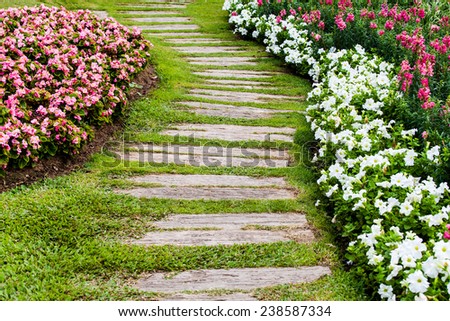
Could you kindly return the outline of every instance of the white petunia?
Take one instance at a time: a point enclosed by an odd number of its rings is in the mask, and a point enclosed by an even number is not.
[[[418,270],[408,276],[406,280],[408,283],[409,290],[414,293],[425,293],[429,287],[429,283],[427,279],[423,274],[422,271]]]
[[[409,216],[413,210],[414,208],[410,202],[406,201],[400,205],[400,213],[406,216]]]
[[[427,158],[431,161],[432,161],[436,158],[435,157],[439,156],[439,148],[441,147],[437,146],[435,146],[426,152]]]
[[[413,150],[408,150],[404,158],[405,165],[408,166],[412,166],[414,165],[414,161],[418,154]]]
[[[428,301],[428,298],[422,293],[420,293],[416,296],[415,296],[414,300],[417,301]]]
[[[450,243],[448,242],[442,241],[438,241],[440,242],[436,242],[433,249],[436,257],[439,259],[450,259]]]
[[[438,264],[437,260],[432,257],[429,257],[426,261],[422,263],[422,268],[426,276],[435,279],[433,278],[437,278],[439,274]]]
[[[378,289],[378,293],[382,299],[388,299],[392,297],[393,295],[393,290],[392,286],[383,284],[380,284],[379,291]]]

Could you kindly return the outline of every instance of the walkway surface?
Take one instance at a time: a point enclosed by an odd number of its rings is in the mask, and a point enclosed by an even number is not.
[[[164,45],[180,53],[185,61],[194,66],[202,66],[202,70],[193,72],[200,78],[200,88],[190,88],[184,100],[177,102],[178,107],[200,115],[236,120],[257,120],[270,118],[280,113],[299,113],[295,110],[274,108],[273,104],[303,101],[305,97],[260,93],[271,86],[271,77],[282,75],[281,71],[263,71],[254,69],[262,62],[246,51],[239,41],[230,43],[206,33],[187,16],[181,16],[186,3],[172,1],[168,2],[153,0],[153,2],[125,5],[120,12],[150,36],[162,39]],[[182,123],[173,125],[161,132],[162,136],[189,137],[191,141],[211,141],[207,146],[177,144],[166,146],[133,140],[125,142],[124,149],[112,150],[119,159],[135,162],[187,165],[197,167],[224,167],[285,168],[294,164],[289,148],[276,148],[274,143],[268,148],[256,148],[222,147],[213,143],[217,140],[231,142],[280,142],[292,144],[296,128],[281,127],[238,125],[234,122],[229,124]],[[165,220],[156,223],[153,229],[142,238],[129,240],[129,243],[144,246],[170,245],[187,247],[194,246],[228,246],[253,243],[294,242],[309,244],[315,242],[315,237],[303,213],[238,213],[228,214],[226,207],[221,214],[187,214],[171,215]],[[329,266],[310,266],[196,270],[185,271],[175,275],[167,273],[149,273],[137,281],[134,286],[140,290],[165,294],[161,297],[168,300],[255,300],[251,293],[256,289],[276,285],[310,282],[331,273]],[[115,189],[117,193],[143,198],[216,201],[225,200],[297,200],[299,192],[283,177],[254,177],[238,175],[172,174],[151,174],[128,178],[129,188]]]

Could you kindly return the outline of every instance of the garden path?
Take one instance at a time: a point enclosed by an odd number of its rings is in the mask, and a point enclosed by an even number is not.
[[[237,125],[234,120],[254,121],[273,117],[280,113],[299,113],[289,108],[289,102],[303,101],[305,97],[263,93],[260,92],[273,88],[272,79],[277,76],[283,76],[284,71],[262,71],[257,68],[265,59],[254,57],[240,41],[231,42],[219,39],[214,34],[202,32],[202,28],[194,23],[191,17],[181,15],[188,2],[165,1],[154,1],[146,3],[130,4],[119,12],[133,22],[150,37],[158,37],[161,44],[176,50],[187,63],[202,68],[192,72],[199,78],[199,85],[188,89],[184,99],[176,102],[178,107],[200,115],[229,119],[230,123],[211,124],[199,123],[177,123],[162,131],[160,135],[185,138],[185,143],[167,145],[135,139],[125,142],[122,150],[113,150],[117,157],[126,162],[156,163],[200,167],[239,167],[286,168],[295,164],[292,154],[293,139],[296,129],[282,123],[275,126]],[[143,246],[171,245],[178,246],[227,246],[252,243],[295,242],[308,245],[316,242],[315,236],[304,214],[296,212],[278,213],[239,213],[227,214],[226,207],[220,214],[208,214],[208,207],[203,214],[187,214],[170,215],[166,220],[158,222],[144,237],[128,241]],[[138,280],[134,287],[144,291],[163,293],[166,300],[256,300],[251,294],[255,289],[283,284],[310,282],[331,273],[330,268],[324,264],[312,266],[269,267],[188,270],[175,275],[168,273],[149,273]],[[143,198],[216,201],[223,200],[296,200],[302,197],[302,191],[290,185],[286,177],[253,177],[240,175],[170,174],[165,173],[133,177],[127,180],[131,188],[116,189],[117,193]],[[258,148],[244,148],[234,143],[226,147],[215,142],[264,142],[265,146]],[[284,103],[288,104],[282,109],[275,107]]]

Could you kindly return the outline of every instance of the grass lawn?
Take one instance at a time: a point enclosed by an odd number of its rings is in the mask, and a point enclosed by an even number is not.
[[[173,165],[160,165],[118,164],[108,153],[96,154],[84,168],[70,175],[43,181],[28,187],[20,187],[0,195],[0,300],[110,300],[153,299],[157,294],[140,292],[129,286],[140,274],[155,271],[183,271],[191,269],[253,267],[295,267],[305,265],[329,264],[332,268],[333,274],[310,284],[273,287],[257,291],[257,298],[267,300],[360,300],[367,299],[359,282],[351,273],[344,271],[338,249],[334,243],[333,228],[323,212],[314,205],[317,195],[314,171],[310,168],[308,151],[301,147],[314,139],[302,114],[287,113],[263,120],[239,120],[221,117],[210,117],[193,114],[179,108],[176,102],[193,99],[186,94],[190,88],[202,88],[198,78],[190,72],[206,69],[202,66],[194,67],[181,60],[182,56],[164,45],[164,41],[148,36],[155,45],[152,51],[152,60],[160,79],[160,87],[148,96],[134,103],[128,116],[124,133],[117,133],[116,141],[120,142],[123,138],[153,143],[174,142],[173,138],[161,135],[160,131],[173,124],[188,122],[194,123],[256,125],[280,127],[286,125],[298,128],[295,139],[297,144],[285,144],[297,158],[297,166],[278,169],[244,168],[203,168]],[[286,212],[291,211],[305,212],[319,239],[310,245],[287,242],[259,245],[212,246],[190,247],[158,246],[144,247],[126,244],[123,240],[141,236],[152,228],[152,222],[173,213],[180,214],[258,212]],[[295,201],[192,201],[141,199],[113,193],[113,188],[131,186],[123,178],[144,173],[221,174],[229,173],[256,176],[284,176],[301,191],[299,199]],[[225,12],[220,11],[222,0],[200,0],[188,6],[185,11],[202,30],[224,40],[237,41],[229,29]],[[282,75],[271,78],[272,88],[263,92],[290,95],[306,95],[311,87],[308,81],[293,75]],[[99,0],[82,1],[48,0],[45,4],[106,11],[123,23],[127,23],[126,17],[118,12],[122,7],[113,1]],[[239,40],[240,44],[246,47],[262,61],[254,70],[283,70],[284,66],[278,59],[267,57],[264,48],[252,42]],[[274,144],[252,142],[232,144],[219,140],[195,142],[199,144],[243,145],[254,147],[268,147]],[[304,110],[307,103],[301,102],[273,104],[273,108]],[[37,1],[0,1],[1,7],[35,5]]]

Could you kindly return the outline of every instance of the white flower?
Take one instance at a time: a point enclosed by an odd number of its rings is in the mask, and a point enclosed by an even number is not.
[[[392,286],[383,284],[380,284],[379,291],[378,289],[378,293],[382,299],[388,299],[392,297],[393,295],[393,290]]]
[[[366,137],[365,137],[361,140],[360,144],[361,150],[366,151],[370,151],[372,146],[372,142],[370,138]]]
[[[402,264],[405,268],[407,267],[412,268],[416,267],[416,261],[413,256],[409,255],[407,255],[402,257]]]
[[[432,257],[429,257],[426,261],[422,263],[422,268],[426,276],[427,276],[434,279],[435,278],[437,278],[439,273],[437,260]]]
[[[340,178],[344,170],[344,168],[339,164],[334,164],[329,167],[330,177],[333,177]]]
[[[390,265],[391,270],[392,269],[391,273],[387,276],[386,280],[389,281],[393,278],[397,276],[398,274],[403,268],[401,265]]]
[[[326,194],[327,197],[330,198],[332,194],[338,190],[338,186],[337,184],[333,186],[332,186]]]
[[[406,201],[400,205],[400,213],[406,216],[409,216],[414,208],[410,202]]]
[[[320,204],[320,200],[317,200],[315,204],[315,205],[317,208]]]
[[[406,166],[412,166],[414,165],[414,161],[415,157],[417,157],[418,154],[413,150],[408,150],[405,156],[404,161]]]
[[[408,283],[409,290],[414,293],[425,293],[429,287],[429,283],[425,276],[423,275],[422,271],[418,270],[408,276],[406,280]]]
[[[420,293],[416,296],[415,296],[414,300],[417,301],[428,301],[427,297],[422,293]]]
[[[436,156],[439,156],[439,146],[435,146],[426,152],[427,158],[431,161],[433,161]]]
[[[433,249],[436,257],[439,259],[450,259],[450,243],[448,242],[442,241],[438,241],[440,242],[436,242]]]

